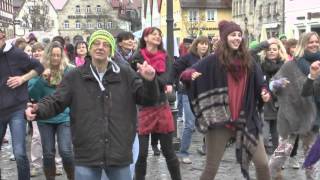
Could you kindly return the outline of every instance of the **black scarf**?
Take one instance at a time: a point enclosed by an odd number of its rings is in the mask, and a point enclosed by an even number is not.
[[[267,59],[261,64],[262,70],[266,76],[266,80],[268,81],[276,74],[283,64],[283,61],[279,60],[281,59],[277,59],[276,61],[269,60]]]

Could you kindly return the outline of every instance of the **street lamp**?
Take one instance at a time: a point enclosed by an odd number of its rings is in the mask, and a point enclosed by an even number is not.
[[[248,45],[249,43],[249,39],[248,24],[248,18],[246,17],[244,18],[245,28],[244,34],[246,42]]]

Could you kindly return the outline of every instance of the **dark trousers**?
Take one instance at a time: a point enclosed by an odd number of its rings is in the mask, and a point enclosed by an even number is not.
[[[153,133],[151,133],[151,145],[152,147],[157,146],[160,138],[159,139],[159,134]]]
[[[290,157],[293,157],[297,155],[298,148],[299,142],[299,136],[297,136],[295,142],[293,149],[290,155]]]
[[[180,170],[179,163],[178,159],[174,150],[173,143],[172,144],[173,134],[171,133],[167,134],[155,134],[159,137],[162,153],[166,160],[167,166],[170,173],[171,177],[172,180],[181,180]],[[144,180],[145,178],[147,166],[147,160],[149,144],[149,135],[139,135],[139,154],[135,169],[136,180]]]

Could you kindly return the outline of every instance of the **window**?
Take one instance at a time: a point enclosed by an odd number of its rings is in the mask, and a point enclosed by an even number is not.
[[[80,29],[81,28],[81,24],[80,21],[77,20],[76,23],[76,29]]]
[[[216,10],[214,9],[208,9],[207,12],[207,21],[213,21],[217,18],[215,18]]]
[[[97,5],[96,10],[97,13],[101,13],[102,11],[101,6],[99,5]]]
[[[78,14],[80,13],[80,6],[78,5],[76,5],[76,8],[75,13]]]
[[[102,26],[102,22],[97,21],[99,22],[97,22],[97,27],[98,29],[102,29],[103,27]]]
[[[259,15],[262,19],[262,13],[263,15],[262,9],[263,11],[263,6],[261,4],[259,7]]]
[[[242,8],[243,14],[246,14],[246,0],[243,0],[243,10]]]
[[[87,27],[85,28],[90,29],[94,28],[92,27],[92,23],[91,22],[87,22]]]
[[[191,21],[197,21],[198,20],[197,15],[198,14],[197,10],[189,10],[189,21],[193,22]]]
[[[268,16],[270,16],[272,12],[271,11],[271,3],[269,3],[267,9]]]
[[[277,2],[274,2],[273,13],[273,14],[277,14],[278,13],[277,9],[278,7],[277,6]]]
[[[64,29],[69,29],[69,21],[64,21]]]
[[[107,22],[106,27],[106,29],[112,29],[112,21],[108,21],[110,22]]]
[[[88,5],[87,4],[86,11],[87,14],[91,12],[91,7],[92,6]]]

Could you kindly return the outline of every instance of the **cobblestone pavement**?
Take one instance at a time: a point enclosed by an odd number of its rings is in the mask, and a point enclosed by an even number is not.
[[[202,145],[202,135],[196,132],[195,132],[193,136],[192,145],[190,151],[191,155],[191,159],[193,163],[188,165],[184,164],[181,164],[181,171],[183,180],[194,180],[198,179],[204,167],[205,157],[199,155],[195,150]],[[234,147],[232,146],[227,148],[222,161],[219,168],[216,180],[243,180],[242,173],[241,175],[239,165],[235,162]],[[147,180],[171,180],[167,169],[165,160],[163,156],[154,156],[152,151],[150,148],[148,160]],[[17,179],[16,168],[15,162],[9,160],[10,153],[9,152],[9,147],[6,143],[0,153],[0,168],[2,169],[2,173],[3,179],[9,180],[13,180]],[[303,180],[305,179],[303,170],[294,170],[290,168],[286,167],[284,171],[284,180]],[[255,180],[254,168],[252,165],[250,168],[250,173],[253,180]],[[43,175],[39,176],[31,179],[33,180],[43,180],[45,179]],[[58,180],[66,180],[65,174],[56,178]],[[301,162],[302,160],[301,153],[302,151],[300,147],[298,155]],[[179,123],[179,130],[182,129],[182,123]],[[182,134],[179,131],[178,134]]]

